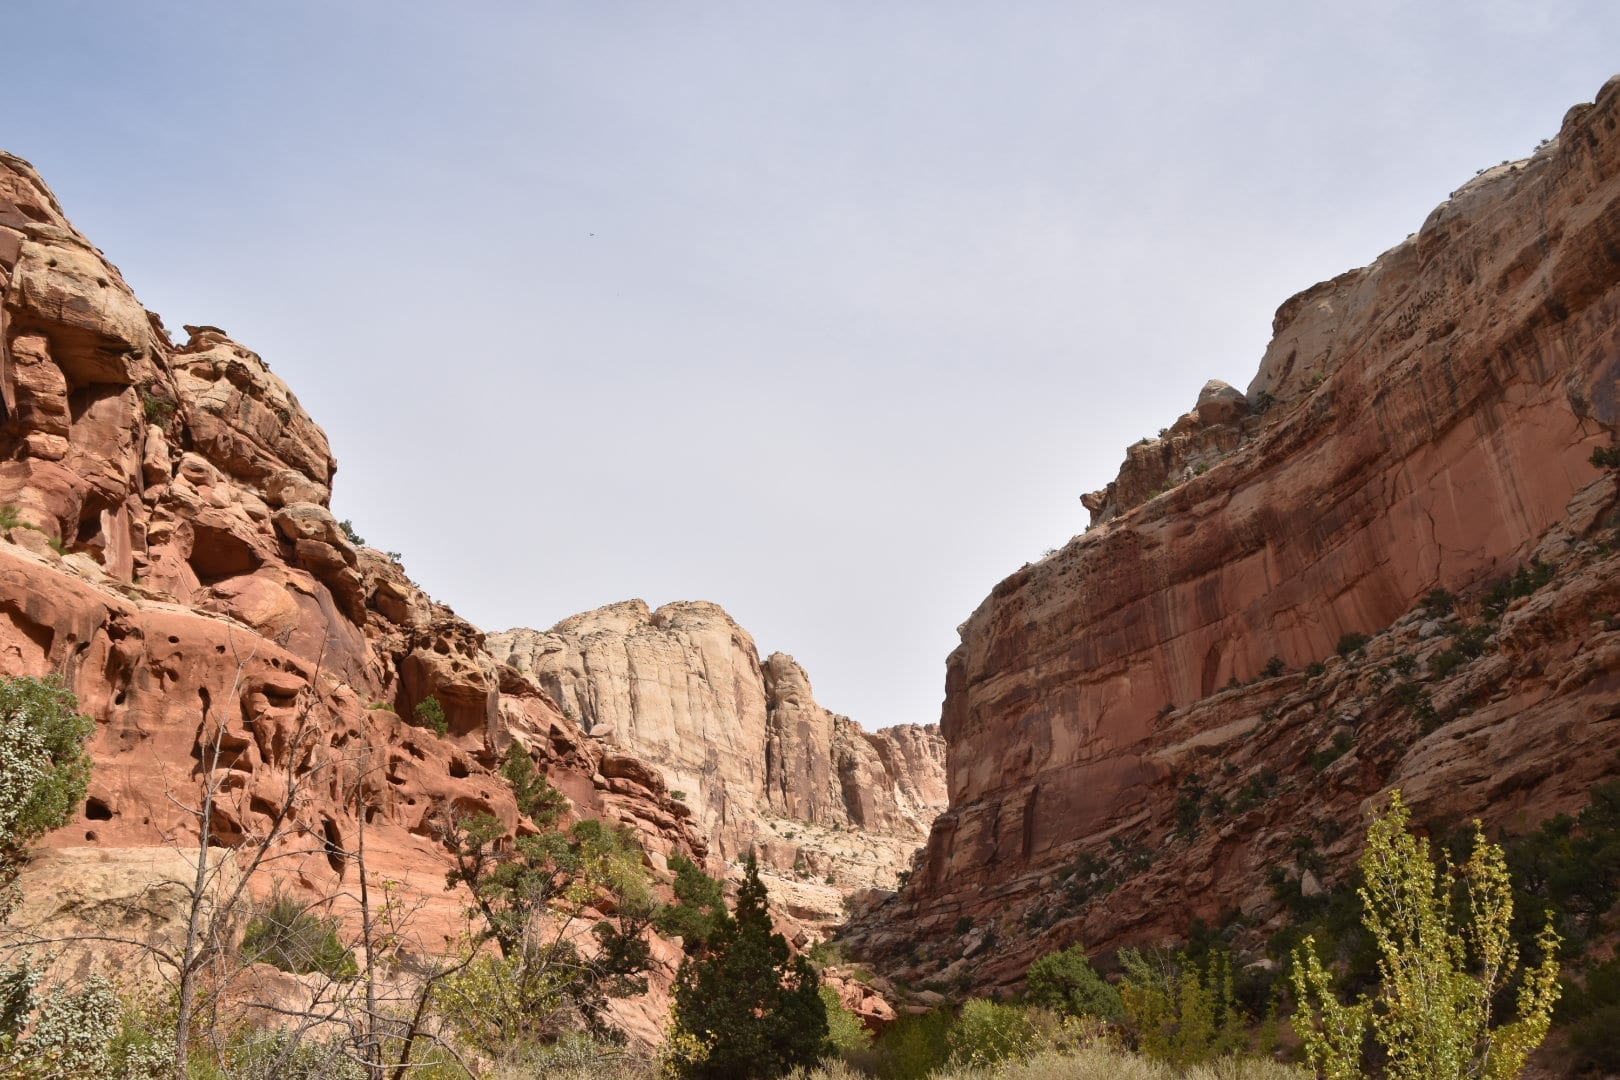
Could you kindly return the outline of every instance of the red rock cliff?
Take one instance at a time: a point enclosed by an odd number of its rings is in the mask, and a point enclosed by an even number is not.
[[[312,897],[354,886],[356,837],[362,813],[371,874],[400,882],[416,912],[411,930],[427,949],[450,947],[460,933],[466,898],[443,889],[447,864],[432,819],[448,807],[518,820],[510,789],[495,771],[513,741],[525,743],[582,814],[630,825],[657,866],[670,851],[706,852],[687,807],[670,797],[656,771],[610,754],[583,733],[536,684],[488,656],[482,633],[424,595],[390,558],[353,542],[327,508],[335,464],[324,433],[259,357],[215,328],[195,327],[181,346],[141,307],[114,267],[69,224],[54,197],[28,163],[0,152],[0,539],[0,674],[63,674],[96,725],[89,801],[71,825],[49,836],[25,883],[31,919],[47,924],[139,893],[177,869],[161,856],[196,847],[196,802],[208,747],[219,742],[222,798],[211,831],[221,847],[264,834],[293,777],[310,778],[290,808],[293,822],[256,893],[278,883]],[[450,729],[445,737],[403,721],[429,696],[441,701]],[[156,922],[122,932],[165,933],[161,912],[143,908]],[[650,1000],[641,1033],[664,1003]]]
[[[1320,839],[1338,868],[1353,857],[1367,803],[1390,785],[1406,788],[1422,814],[1473,815],[1519,827],[1581,804],[1587,785],[1614,770],[1620,739],[1620,583],[1613,542],[1615,477],[1589,460],[1620,429],[1620,80],[1612,81],[1530,159],[1484,171],[1434,211],[1417,233],[1370,265],[1308,289],[1278,309],[1272,342],[1246,395],[1214,383],[1164,437],[1132,447],[1118,481],[1085,499],[1098,524],[1055,554],[1004,579],[961,629],[961,646],[949,657],[942,727],[947,741],[950,807],[935,823],[923,863],[899,898],[858,921],[856,942],[918,973],[1010,984],[1034,955],[1077,939],[1096,950],[1185,930],[1189,920],[1241,909],[1260,922],[1278,915],[1263,882],[1269,866],[1291,864],[1289,842],[1327,819],[1339,823]],[[1478,610],[1481,590],[1538,556],[1557,570],[1498,618]],[[1430,662],[1469,625],[1487,626],[1483,656],[1456,670]],[[1459,622],[1424,614],[1420,599],[1437,587],[1464,595]],[[1341,660],[1335,648],[1351,632],[1375,636]]]

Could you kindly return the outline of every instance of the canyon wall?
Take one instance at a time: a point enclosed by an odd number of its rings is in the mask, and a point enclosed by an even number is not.
[[[489,647],[498,659],[537,682],[591,736],[657,766],[669,788],[682,793],[700,829],[722,858],[734,862],[753,849],[777,878],[769,886],[796,915],[826,925],[842,920],[843,897],[856,888],[892,888],[926,838],[934,817],[945,806],[944,745],[937,727],[903,726],[872,732],[817,705],[806,673],[791,657],[777,652],[761,660],[754,640],[717,605],[701,602],[673,603],[654,610],[634,599],[571,617],[545,632],[523,629],[488,635]]]
[[[912,976],[1012,985],[1035,955],[1077,940],[1095,952],[1185,932],[1192,918],[1275,927],[1282,916],[1266,871],[1283,866],[1296,882],[1301,838],[1327,858],[1305,886],[1323,888],[1353,859],[1368,809],[1392,786],[1406,790],[1420,819],[1483,816],[1489,825],[1522,828],[1581,804],[1592,781],[1620,771],[1620,601],[1615,472],[1592,463],[1593,450],[1613,446],[1620,417],[1620,80],[1613,80],[1528,159],[1485,170],[1432,212],[1416,233],[1371,264],[1303,291],[1278,309],[1271,343],[1246,394],[1212,383],[1162,437],[1132,447],[1116,481],[1085,499],[1095,525],[1056,553],[1004,579],[966,622],[948,663],[942,728],[947,742],[950,806],[935,822],[923,862],[899,896],[858,914],[851,943]],[[1505,609],[1482,601],[1487,587],[1535,561]],[[1455,613],[1426,597],[1439,588],[1460,595]]]
[[[525,830],[500,767],[514,742],[524,745],[570,801],[573,814],[627,826],[664,882],[671,853],[690,854],[718,874],[756,845],[774,872],[772,906],[804,944],[840,919],[850,891],[894,883],[945,804],[943,742],[936,727],[869,733],[817,706],[803,671],[786,655],[760,660],[750,637],[713,604],[617,605],[567,621],[546,636],[519,631],[492,639],[416,588],[395,558],[361,544],[328,508],[337,465],[324,433],[261,358],[216,327],[189,327],[179,345],[67,217],[35,169],[0,152],[0,675],[62,675],[95,725],[89,797],[70,825],[49,835],[25,874],[19,919],[41,932],[97,932],[104,922],[152,939],[173,935],[199,839],[196,809],[205,784],[218,787],[208,838],[218,851],[252,843],[288,815],[255,895],[279,887],[350,919],[362,828],[368,882],[394,882],[419,954],[460,948],[469,896],[444,887],[449,863],[438,829],[447,815],[486,812]],[[653,993],[618,1007],[618,1022],[644,1042],[657,1039],[678,952],[656,940]],[[443,709],[443,735],[416,713],[430,699]],[[83,971],[113,961],[91,950],[75,961]]]

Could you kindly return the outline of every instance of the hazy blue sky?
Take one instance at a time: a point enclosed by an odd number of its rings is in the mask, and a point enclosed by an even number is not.
[[[1478,167],[1525,154],[1620,67],[1620,3],[1607,2],[1113,3],[722,3],[12,2],[4,10],[6,91],[0,145],[38,165],[73,217],[168,324],[216,323],[262,354],[326,428],[340,462],[333,507],[440,599],[483,627],[548,626],[568,614],[629,597],[719,601],[769,650],[796,654],[825,704],[873,726],[936,719],[953,632],[999,579],[1084,528],[1079,495],[1112,479],[1127,443],[1174,421],[1209,377],[1247,384],[1284,298],[1391,247]]]

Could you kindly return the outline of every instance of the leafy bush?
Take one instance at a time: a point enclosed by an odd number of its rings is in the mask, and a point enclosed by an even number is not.
[[[255,1030],[241,1033],[227,1050],[225,1064],[228,1076],[233,1080],[366,1080],[366,1069],[349,1055],[348,1047],[336,1038],[319,1039],[284,1030]]]
[[[951,1061],[958,1065],[976,1067],[993,1066],[1005,1061],[1025,1058],[1045,1047],[1040,1031],[1027,1009],[1018,1006],[998,1003],[983,999],[970,999],[963,1006],[957,1020],[948,1033],[947,1040],[951,1050]]]
[[[357,533],[349,519],[344,519],[338,523],[340,529],[349,543],[357,547],[366,546],[365,540]]]
[[[337,919],[315,915],[297,899],[277,889],[249,922],[244,932],[241,949],[244,959],[250,962],[263,962],[294,974],[320,973],[335,979],[352,979],[359,971],[353,952],[344,946],[338,936],[339,923]]]
[[[1594,467],[1614,469],[1620,469],[1620,446],[1594,448],[1589,461]]]
[[[944,1066],[950,1056],[951,1046],[948,1040],[952,1019],[948,1011],[941,1008],[922,1014],[904,1014],[886,1028],[876,1043],[871,1058],[870,1071],[881,1080],[922,1080]]]
[[[538,832],[511,837],[500,820],[489,814],[467,816],[445,813],[438,826],[453,862],[446,886],[467,885],[482,925],[468,942],[472,950],[493,943],[495,956],[487,951],[441,987],[440,1001],[451,1026],[476,1049],[493,1056],[515,1047],[551,1042],[563,1031],[584,1027],[595,1036],[605,1032],[603,1013],[609,999],[644,993],[650,948],[643,934],[657,912],[643,863],[644,854],[628,832],[595,819],[580,820],[564,831],[541,817]],[[579,929],[606,897],[616,918],[597,921],[589,930],[596,939],[593,949],[580,949],[568,927]]]
[[[1307,676],[1311,678],[1315,678],[1324,674],[1326,670],[1325,664],[1319,661],[1310,664],[1306,669]]]
[[[862,1054],[870,1048],[874,1037],[857,1014],[844,1006],[837,993],[831,986],[823,985],[819,991],[826,1013],[831,1044],[840,1055],[846,1057]]]
[[[1068,1016],[1085,1016],[1113,1020],[1123,1016],[1123,1007],[1118,991],[1099,976],[1091,966],[1082,946],[1077,943],[1064,950],[1047,954],[1034,962],[1026,974],[1026,1001]]]
[[[1262,676],[1269,679],[1281,676],[1287,669],[1282,657],[1273,655],[1268,659],[1261,672]]]
[[[1460,867],[1435,868],[1427,841],[1408,832],[1409,814],[1397,790],[1386,813],[1374,820],[1360,864],[1363,879],[1364,921],[1379,951],[1381,982],[1376,993],[1342,1005],[1309,936],[1295,955],[1292,983],[1303,1010],[1295,1023],[1311,1064],[1326,1077],[1360,1077],[1366,1036],[1370,1033],[1386,1055],[1388,1076],[1413,1078],[1514,1077],[1545,1036],[1558,995],[1556,951],[1558,938],[1549,922],[1540,935],[1541,964],[1525,971],[1518,984],[1516,1020],[1492,1027],[1492,1004],[1514,982],[1519,953],[1511,938],[1512,887],[1504,852],[1476,831],[1472,857]],[[1453,874],[1460,878],[1466,922],[1458,922],[1453,910]]]
[[[15,870],[29,845],[43,834],[68,822],[86,794],[92,763],[83,746],[95,729],[94,721],[77,713],[77,700],[58,675],[42,677],[0,678],[0,873]]]
[[[1126,1016],[1137,1034],[1142,1053],[1177,1069],[1184,1069],[1235,1053],[1246,1044],[1246,1020],[1233,995],[1230,959],[1222,952],[1213,952],[1202,966],[1182,954],[1142,953],[1128,948],[1119,953],[1125,974],[1119,990]]]
[[[119,1026],[120,1002],[105,979],[92,975],[80,989],[54,988],[42,998],[37,992],[43,977],[25,961],[20,966],[0,971],[0,1065],[8,1076],[61,1080],[109,1075],[111,1068],[111,1041]]]
[[[1337,653],[1341,656],[1347,657],[1354,653],[1362,651],[1371,638],[1367,634],[1352,632],[1347,632],[1341,636],[1336,646]]]
[[[448,735],[449,729],[448,721],[442,705],[437,697],[429,696],[418,703],[414,710],[416,725],[432,730],[441,737]]]

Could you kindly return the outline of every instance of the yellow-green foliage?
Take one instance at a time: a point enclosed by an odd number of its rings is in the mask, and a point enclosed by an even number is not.
[[[949,1066],[931,1074],[929,1080],[1308,1080],[1310,1074],[1298,1068],[1256,1058],[1227,1058],[1211,1064],[1181,1070],[1105,1045],[1062,1051],[1046,1051],[1024,1059],[1009,1061],[995,1067]],[[845,1063],[829,1063],[813,1071],[791,1074],[790,1080],[866,1080],[865,1075]]]
[[[1120,961],[1125,973],[1119,992],[1128,1021],[1136,1032],[1143,1054],[1181,1070],[1235,1053],[1247,1042],[1246,1019],[1234,1001],[1229,960],[1222,953],[1213,953],[1202,968],[1183,956],[1147,955],[1128,949],[1120,952]]]
[[[1517,999],[1517,1019],[1493,1027],[1492,1003],[1515,976],[1519,954],[1511,938],[1512,888],[1502,848],[1487,842],[1477,824],[1473,853],[1464,865],[1435,868],[1427,841],[1408,832],[1410,813],[1396,791],[1387,812],[1373,822],[1362,859],[1364,922],[1378,949],[1380,984],[1375,994],[1348,1005],[1340,1003],[1308,937],[1295,956],[1293,983],[1305,1013],[1296,1021],[1310,1062],[1329,1080],[1363,1077],[1363,1037],[1368,1028],[1387,1054],[1386,1074],[1397,1080],[1499,1079],[1519,1076],[1528,1055],[1545,1037],[1558,995],[1557,936],[1549,923],[1538,942],[1545,960],[1524,972]],[[1454,883],[1466,901],[1465,922],[1453,921],[1451,903]]]
[[[841,1056],[864,1052],[870,1047],[873,1037],[858,1015],[844,1006],[833,986],[823,984],[819,991],[826,1010],[829,1029],[829,1038],[834,1048]]]
[[[1020,1006],[1002,1004],[983,999],[970,999],[963,1006],[955,1024],[948,1034],[952,1062],[958,1065],[981,1066],[1029,1057],[1046,1046],[1042,1031],[1029,1011]]]

